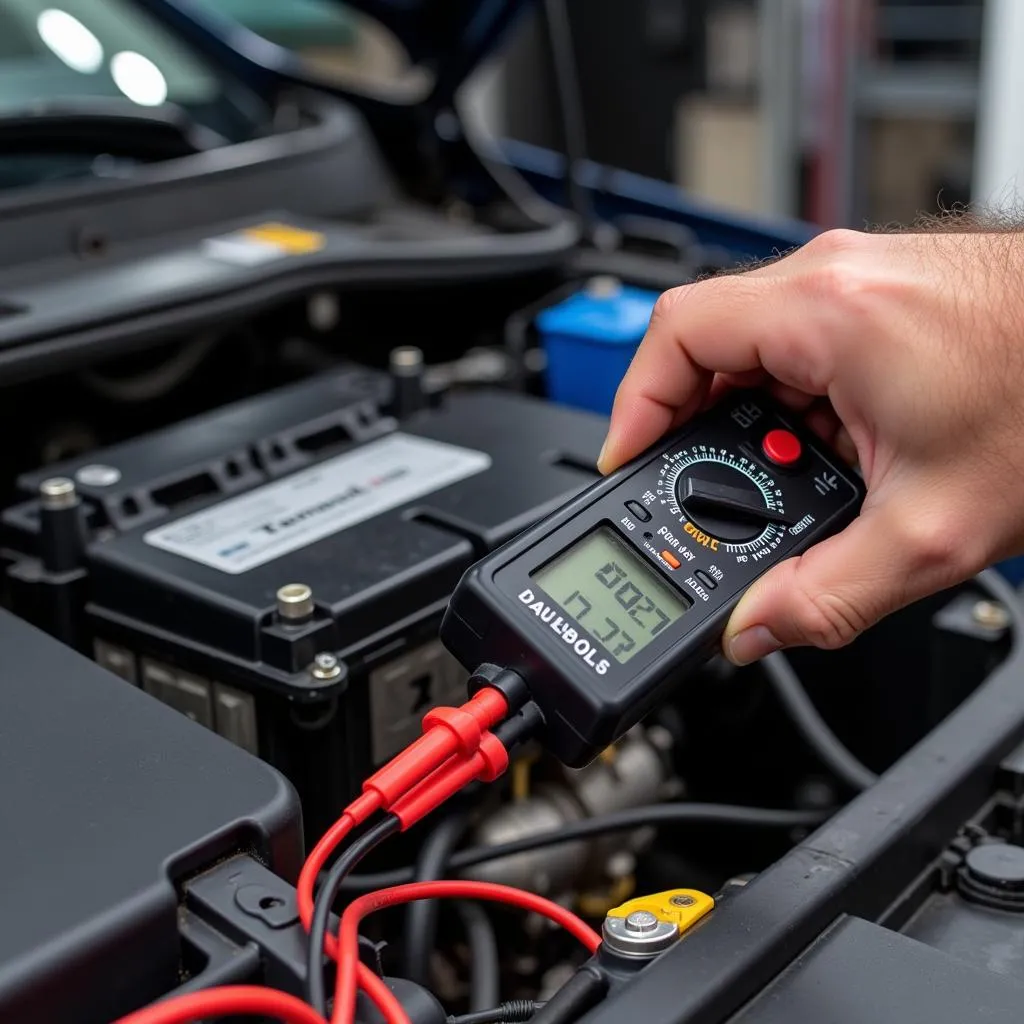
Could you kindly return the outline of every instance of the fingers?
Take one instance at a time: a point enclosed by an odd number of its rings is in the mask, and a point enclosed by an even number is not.
[[[927,547],[910,544],[900,530],[893,528],[894,510],[877,506],[865,510],[845,531],[814,546],[803,555],[784,561],[768,572],[748,590],[733,613],[723,638],[723,651],[734,664],[746,665],[786,646],[812,646],[827,649],[840,648],[889,613],[953,581],[945,578],[950,566],[939,557],[932,559]]]
[[[598,468],[603,473],[608,473],[648,447],[667,432],[674,423],[692,416],[703,404],[710,390],[713,374],[695,362],[685,347],[676,343],[675,328],[665,322],[675,318],[675,309],[683,300],[683,288],[663,294],[658,301],[647,332],[616,394],[608,434],[598,459]]]
[[[598,465],[605,474],[641,452],[665,434],[673,424],[687,419],[702,407],[709,396],[736,382],[755,381],[770,375],[781,387],[808,395],[824,395],[831,376],[830,351],[824,333],[813,325],[819,314],[804,292],[793,287],[788,278],[751,273],[747,275],[712,279],[666,292],[660,299],[647,332],[616,395],[609,431]]]

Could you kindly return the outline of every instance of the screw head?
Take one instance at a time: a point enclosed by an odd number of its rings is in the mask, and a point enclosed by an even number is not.
[[[48,509],[61,509],[73,506],[77,499],[75,484],[71,479],[63,477],[55,477],[42,481],[39,491],[43,506]]]
[[[670,898],[669,902],[672,906],[679,907],[688,907],[693,905],[697,901],[691,896],[683,894],[678,894]]]
[[[280,588],[276,595],[278,615],[283,619],[291,621],[303,620],[312,615],[315,610],[311,588],[305,584],[289,584]]]
[[[390,365],[392,372],[409,375],[418,373],[423,366],[424,358],[422,350],[414,346],[402,346],[392,350],[389,357]]]
[[[989,600],[979,600],[972,609],[972,617],[977,624],[993,630],[1004,630],[1010,625],[1010,616],[1005,606],[998,602]]]
[[[315,656],[311,672],[312,676],[319,681],[331,681],[338,678],[342,671],[341,666],[336,656],[329,652],[321,652]]]
[[[620,954],[631,957],[646,958],[656,955],[674,943],[679,938],[679,927],[673,922],[659,920],[653,913],[643,910],[631,912],[626,918],[606,917],[602,930],[603,940],[609,948]]]
[[[122,474],[116,467],[102,464],[90,464],[79,469],[76,473],[76,478],[79,483],[85,486],[100,487],[107,487],[115,485],[120,481]]]
[[[642,934],[656,930],[659,924],[659,920],[654,914],[649,911],[643,910],[637,910],[628,915],[625,921],[625,926],[628,931],[637,934]]]

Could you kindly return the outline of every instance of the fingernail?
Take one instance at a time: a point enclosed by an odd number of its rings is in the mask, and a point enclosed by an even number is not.
[[[743,630],[726,642],[725,653],[728,659],[738,666],[748,665],[780,649],[783,645],[766,626],[754,626]]]
[[[597,465],[599,470],[603,464],[606,452],[608,445],[607,439],[606,439],[600,450],[599,454],[597,458]]]

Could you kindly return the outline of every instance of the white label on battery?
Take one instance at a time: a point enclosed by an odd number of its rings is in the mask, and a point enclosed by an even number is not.
[[[488,454],[398,432],[293,475],[146,533],[144,539],[149,545],[230,574],[240,574],[397,507],[488,469],[492,463]]]
[[[226,236],[204,240],[201,247],[204,255],[215,260],[247,267],[254,267],[286,258],[289,254],[279,247],[269,243],[251,239],[240,234],[233,236]]]

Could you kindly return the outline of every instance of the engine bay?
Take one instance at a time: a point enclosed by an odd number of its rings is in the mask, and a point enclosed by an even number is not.
[[[371,352],[373,341],[410,336],[392,323],[362,349],[349,342],[359,315],[393,295],[329,296],[320,291],[250,328],[267,338],[275,324],[305,322],[305,330],[257,347],[245,330],[210,343],[189,362],[196,340],[19,387],[3,407],[9,433],[26,441],[6,449],[7,510],[4,515],[5,604],[137,691],[278,769],[297,793],[307,849],[315,844],[365,778],[414,738],[429,708],[465,699],[467,675],[435,638],[448,595],[467,565],[592,482],[605,420],[599,414],[553,403],[544,395],[543,358],[535,347],[510,354],[501,320],[448,336],[444,360],[420,363],[414,388],[405,370],[420,357],[407,346]],[[1004,664],[1015,632],[1006,604],[980,582],[899,613],[841,653],[798,651],[741,671],[717,658],[678,687],[674,696],[585,769],[566,770],[534,743],[522,749],[500,782],[473,790],[378,851],[345,884],[349,894],[401,880],[454,877],[518,887],[572,908],[595,924],[634,897],[682,888],[715,896],[719,916],[753,880],[785,863],[820,827],[941,725]],[[543,1004],[582,968],[587,955],[541,919],[426,903],[377,915],[363,935],[379,945],[385,975],[423,986],[452,1013]],[[271,546],[245,554],[238,573],[218,561],[238,557],[237,529],[253,527],[252,511]],[[986,841],[1016,833],[1003,796],[996,795],[984,825]],[[353,514],[348,502],[366,500],[363,467],[398,492]],[[910,922],[943,949],[956,940],[933,925],[928,902]],[[192,952],[178,968],[203,978],[202,956]],[[339,327],[315,332],[309,322],[331,310]],[[970,901],[974,890],[953,870],[948,884]],[[495,288],[522,304],[524,282]],[[853,769],[827,748],[831,739],[852,758]],[[83,530],[68,529],[68,508],[82,515]],[[63,505],[60,482],[70,484],[75,503]],[[98,1012],[60,1019],[104,1020]]]
[[[443,613],[465,570],[593,485],[613,389],[662,289],[799,244],[751,225],[685,215],[657,193],[594,171],[592,224],[564,212],[560,172],[495,162],[443,95],[397,112],[310,81],[289,64],[248,60],[261,125],[192,135],[165,110],[144,136],[163,155],[98,175],[94,150],[117,150],[139,125],[110,100],[42,112],[33,125],[47,164],[12,164],[0,195],[0,511],[0,800],[11,825],[0,831],[0,864],[8,881],[0,906],[0,1015],[5,1020],[101,1024],[169,997],[242,982],[301,996],[310,985],[302,862],[380,768],[417,741],[425,715],[464,703],[472,676],[437,639]],[[841,652],[797,650],[740,670],[716,656],[679,679],[670,697],[583,768],[566,768],[535,739],[518,746],[498,779],[474,782],[425,820],[364,850],[365,860],[338,880],[337,912],[384,886],[449,879],[514,888],[545,900],[603,936],[602,954],[535,909],[516,914],[461,898],[387,906],[359,927],[362,966],[385,980],[416,1024],[592,1021],[642,1009],[650,1024],[807,1019],[880,1022],[913,1000],[928,1021],[963,1020],[964,1006],[989,1006],[996,1021],[1021,1004],[1024,698],[1019,600],[1004,578],[992,571],[892,616]],[[821,986],[849,994],[841,1019],[814,1009]],[[77,153],[52,155],[52,131],[79,127]],[[209,28],[205,59],[226,59],[227,43]],[[43,915],[29,895],[52,884]],[[203,34],[162,12],[193,43]],[[361,996],[357,1020],[381,1019]]]

